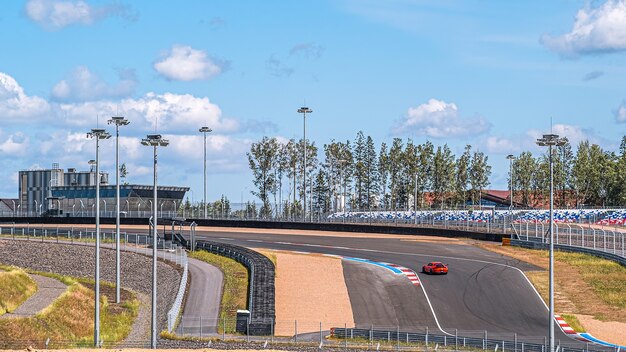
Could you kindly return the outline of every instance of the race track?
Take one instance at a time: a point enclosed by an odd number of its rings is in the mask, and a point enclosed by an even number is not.
[[[525,263],[469,245],[454,243],[442,239],[441,243],[409,240],[397,238],[372,238],[308,235],[298,235],[249,232],[242,228],[241,232],[229,232],[197,231],[198,238],[250,247],[330,254],[368,259],[373,261],[399,264],[417,272],[432,306],[432,312],[421,289],[409,284],[385,287],[387,283],[371,281],[372,276],[355,266],[344,264],[344,270],[357,324],[366,327],[375,322],[409,328],[428,327],[433,331],[440,330],[453,335],[456,329],[482,336],[487,330],[490,338],[513,339],[514,334],[532,341],[542,341],[548,330],[548,312],[544,304],[520,270],[534,268]],[[433,260],[439,260],[449,264],[450,274],[442,276],[432,276],[419,273],[423,264]],[[572,341],[555,325],[556,340]],[[395,320],[388,318],[395,313]],[[380,297],[388,297],[387,301]]]

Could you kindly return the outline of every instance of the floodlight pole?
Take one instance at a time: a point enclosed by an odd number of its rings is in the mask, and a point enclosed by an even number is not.
[[[204,200],[204,219],[207,219],[207,210],[208,210],[206,197],[207,199],[207,149],[206,145],[207,141],[207,133],[212,132],[210,128],[205,126],[199,129],[199,132],[203,133],[204,137],[204,191],[203,193],[204,197],[203,202]]]
[[[110,124],[115,124],[116,128],[116,209],[116,279],[116,302],[117,304],[121,303],[121,292],[120,254],[120,177],[119,154],[119,127],[127,125],[131,123],[123,117],[113,117],[107,122]]]
[[[307,153],[306,126],[306,114],[314,112],[310,108],[306,107],[301,107],[296,111],[303,114],[303,142],[304,146],[303,151],[303,220],[306,221],[306,217],[307,213],[306,208],[306,179],[307,157],[306,159]]]
[[[96,234],[95,259],[95,283],[94,287],[95,295],[94,322],[94,347],[98,347],[100,342],[100,205],[99,207],[100,199],[100,184],[99,161],[99,139],[108,139],[112,136],[103,129],[92,129],[87,135],[88,138],[92,138],[96,140],[96,157],[95,161],[96,173],[96,212],[95,216]]]
[[[162,138],[161,135],[148,135],[147,138],[141,140],[142,145],[147,146],[152,146],[154,155],[153,164],[153,196],[152,209],[153,213],[152,236],[153,247],[152,270],[152,286],[151,319],[151,348],[156,350],[157,326],[157,244],[158,246],[157,237],[157,202],[158,198],[157,193],[157,147],[161,146],[162,147],[169,145],[169,141]]]
[[[552,146],[561,146],[565,144],[567,140],[564,138],[559,138],[559,136],[554,134],[548,134],[537,140],[537,144],[540,146],[548,146],[549,148],[550,189],[549,218],[550,218],[549,231],[549,352],[554,352],[555,343],[554,326],[554,274],[554,227],[553,204],[553,165]]]

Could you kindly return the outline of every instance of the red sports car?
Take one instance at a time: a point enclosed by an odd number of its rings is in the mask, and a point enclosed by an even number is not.
[[[447,265],[440,262],[430,262],[422,267],[422,271],[423,273],[434,274],[444,274],[444,275],[448,273],[448,267]]]

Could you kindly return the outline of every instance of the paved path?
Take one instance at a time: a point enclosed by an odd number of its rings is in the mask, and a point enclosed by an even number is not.
[[[217,332],[217,325],[219,321],[219,314],[223,282],[223,274],[219,269],[200,260],[189,258],[189,264],[188,268],[190,273],[191,283],[187,296],[182,318],[177,330],[177,334],[182,334],[184,329],[184,335],[197,335]]]
[[[61,282],[55,279],[38,275],[30,275],[33,280],[37,283],[38,289],[35,293],[20,305],[15,311],[6,314],[0,317],[1,318],[31,317],[43,310],[51,304],[61,295],[67,290],[67,286]]]

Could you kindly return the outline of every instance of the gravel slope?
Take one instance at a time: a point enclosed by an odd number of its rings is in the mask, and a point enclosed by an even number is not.
[[[68,276],[93,279],[95,268],[95,248],[90,246],[22,241],[0,240],[0,263],[40,271],[60,274]],[[145,294],[151,295],[151,284],[152,258],[140,254],[125,252],[123,250],[121,264],[121,283],[123,287]],[[173,267],[159,260],[158,264],[157,293],[158,306],[157,310],[159,322],[158,332],[167,328],[166,318],[167,312],[175,299],[180,281],[180,273]],[[115,251],[110,249],[101,249],[101,279],[110,282],[115,282]]]

